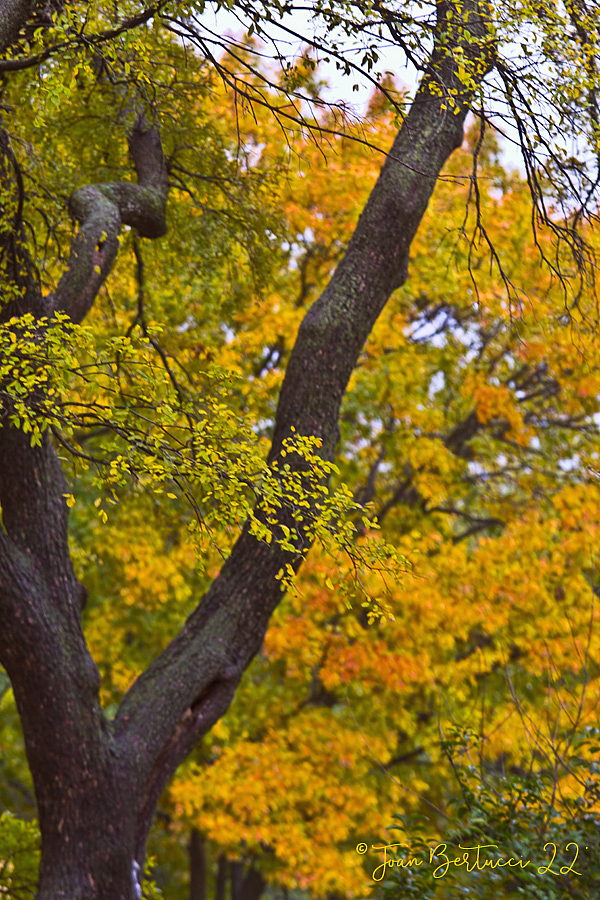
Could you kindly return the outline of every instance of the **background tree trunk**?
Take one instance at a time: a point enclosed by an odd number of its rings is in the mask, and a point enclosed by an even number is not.
[[[220,854],[218,858],[215,894],[215,900],[226,900],[228,866],[228,862],[224,854]]]
[[[206,857],[204,841],[202,835],[197,829],[192,828],[189,847],[190,873],[190,889],[189,900],[206,900],[206,878],[207,874],[206,865]]]

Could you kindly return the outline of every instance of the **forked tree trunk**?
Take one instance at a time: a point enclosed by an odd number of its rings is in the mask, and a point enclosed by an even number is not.
[[[82,587],[75,578],[69,556],[65,478],[48,437],[36,448],[6,420],[6,407],[0,435],[0,499],[5,530],[0,530],[0,660],[11,678],[21,719],[40,812],[42,855],[38,900],[133,900],[137,895],[136,866],[143,866],[147,834],[158,798],[174,771],[199,740],[227,710],[242,674],[260,647],[271,615],[283,595],[277,573],[287,561],[298,569],[309,547],[299,539],[295,553],[286,553],[275,544],[258,543],[245,528],[217,578],[178,636],[129,690],[113,723],[107,720],[99,704],[99,675],[86,647],[81,628]],[[280,395],[270,460],[275,460],[290,432],[321,437],[323,458],[333,459],[339,431],[339,411],[349,378],[373,324],[391,294],[407,278],[409,249],[445,161],[462,142],[464,122],[473,94],[460,81],[452,52],[460,44],[463,57],[480,61],[479,79],[488,69],[485,24],[474,0],[461,3],[438,2],[437,40],[427,72],[358,223],[347,250],[330,283],[301,324]],[[20,183],[6,132],[0,139],[2,195],[9,208],[0,237],[5,288],[16,284],[21,295],[1,315],[30,312],[37,318],[60,308],[81,322],[116,258],[120,226],[127,223],[150,238],[164,232],[167,178],[158,134],[138,121],[130,142],[139,184],[95,185],[76,191],[70,207],[80,224],[65,273],[52,297],[41,297],[33,261],[22,247],[18,216]],[[0,51],[8,47],[32,8],[25,0],[0,0]],[[464,19],[474,42],[464,42]]]

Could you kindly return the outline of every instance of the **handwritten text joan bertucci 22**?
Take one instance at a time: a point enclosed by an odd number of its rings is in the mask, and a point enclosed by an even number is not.
[[[386,845],[371,845],[371,851],[382,854],[382,862],[372,872],[373,881],[382,881],[388,868],[402,868],[417,867],[423,864],[435,865],[432,874],[434,878],[443,878],[452,867],[463,867],[469,872],[508,867],[524,869],[533,864],[532,860],[498,855],[498,844],[487,844],[468,846],[458,845],[459,854],[455,855],[446,843],[439,843],[434,847],[429,849],[429,856],[401,856],[399,848],[409,849],[406,844],[395,843]],[[568,865],[564,865],[559,868],[555,864],[557,846],[553,843],[545,843],[543,850],[552,857],[547,864],[536,866],[539,875],[580,875],[575,866],[579,853],[579,847],[575,842],[571,842],[564,848],[572,857]],[[356,847],[357,853],[364,855],[369,849],[366,843],[360,842]]]

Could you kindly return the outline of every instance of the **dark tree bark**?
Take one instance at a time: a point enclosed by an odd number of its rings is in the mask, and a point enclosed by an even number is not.
[[[298,569],[309,547],[300,534],[295,553],[286,553],[276,544],[259,543],[245,527],[217,578],[179,634],[126,694],[113,724],[108,722],[99,704],[99,675],[83,638],[80,615],[82,591],[69,560],[67,484],[49,438],[32,449],[28,437],[8,423],[4,409],[0,440],[0,501],[5,529],[0,532],[0,660],[11,678],[22,723],[38,804],[43,845],[38,900],[132,900],[138,893],[137,873],[144,863],[146,839],[157,800],[174,771],[200,739],[226,711],[244,671],[260,647],[271,615],[283,595],[277,573],[287,561]],[[349,379],[370,330],[389,297],[407,278],[409,249],[444,163],[462,141],[464,122],[472,96],[459,80],[452,52],[460,42],[463,53],[481,61],[481,78],[487,66],[486,27],[474,0],[466,0],[467,29],[475,40],[465,44],[457,8],[450,2],[438,3],[437,41],[429,67],[331,282],[300,326],[279,399],[270,461],[275,462],[290,432],[321,437],[323,458],[334,459],[340,407]],[[66,270],[53,296],[41,297],[33,263],[20,248],[17,218],[13,235],[0,235],[4,261],[2,279],[18,283],[20,295],[2,314],[30,311],[37,317],[61,310],[80,322],[90,308],[115,259],[122,223],[151,238],[164,233],[168,181],[158,134],[138,120],[129,143],[139,183],[91,185],[76,191],[69,205],[79,224]],[[23,0],[0,0],[0,49],[8,47],[32,10]],[[2,188],[14,190],[16,216],[21,186],[5,133],[0,140]],[[458,109],[446,109],[450,92]]]
[[[244,875],[240,888],[239,896],[236,900],[259,900],[263,893],[266,887],[266,882],[261,872],[252,866],[249,866]]]
[[[17,40],[20,31],[27,22],[35,6],[34,0],[0,0],[0,52],[4,52],[11,44]]]
[[[226,900],[228,862],[224,854],[220,854],[218,858],[216,883],[215,896],[215,900]]]
[[[244,875],[244,869],[243,862],[239,860],[235,860],[231,862],[231,900],[242,900],[242,886]]]
[[[189,851],[190,869],[190,887],[189,900],[206,900],[206,855],[204,841],[200,832],[196,829],[192,829],[190,839]]]
[[[245,869],[244,864],[240,859],[231,863],[231,900],[259,900],[266,886],[265,880],[260,872],[250,864]]]

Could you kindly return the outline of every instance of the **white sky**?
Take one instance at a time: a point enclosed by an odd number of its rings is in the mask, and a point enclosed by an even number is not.
[[[330,86],[325,98],[332,102],[342,100],[359,115],[364,114],[369,99],[373,91],[373,86],[366,77],[355,71],[350,75],[344,75],[337,70],[334,62],[320,64],[319,73]],[[414,70],[407,69],[404,56],[399,48],[382,48],[381,55],[377,70],[381,72],[390,71],[399,83],[408,87],[415,86],[416,76]],[[207,9],[200,21],[219,34],[230,34],[239,38],[245,33],[239,19],[234,13],[222,9],[217,12],[213,9]],[[309,17],[296,12],[285,20],[291,28],[301,34],[311,35],[315,32],[315,28]],[[297,41],[282,32],[279,45],[282,50],[287,46],[291,57],[299,55],[302,50],[302,41]],[[357,51],[354,58],[348,57],[358,66],[361,60],[361,51]],[[358,85],[358,90],[353,89],[353,85]],[[274,33],[276,26],[270,26]]]
[[[360,117],[365,114],[368,102],[373,92],[373,84],[357,70],[347,76],[337,70],[334,62],[320,64],[319,75],[329,84],[329,88],[322,93],[325,99],[331,102],[343,101],[350,113]],[[413,67],[408,64],[404,55],[400,48],[387,45],[381,48],[377,71],[381,73],[388,71],[394,76],[397,85],[411,90],[415,88],[417,80],[417,74]],[[220,35],[229,34],[236,37],[242,37],[246,29],[234,13],[223,9],[217,11],[209,7],[200,19],[210,29]],[[296,33],[310,35],[317,31],[309,16],[295,12],[284,20]],[[513,145],[500,139],[504,164],[510,168],[516,168],[524,175],[523,165],[518,149]],[[297,41],[282,32],[279,46],[282,51],[287,47],[291,58],[300,54],[303,48],[302,41]],[[360,66],[362,51],[357,50],[353,57],[349,55],[351,61]],[[270,26],[274,33],[277,26]]]

